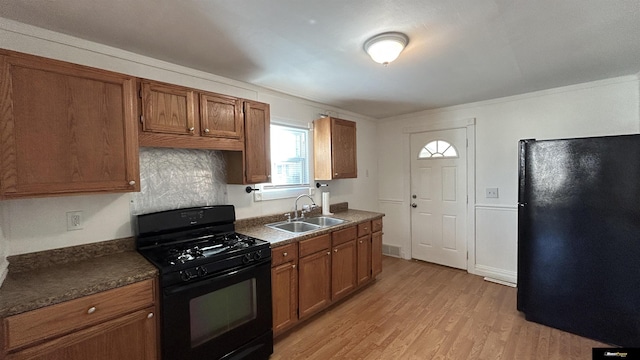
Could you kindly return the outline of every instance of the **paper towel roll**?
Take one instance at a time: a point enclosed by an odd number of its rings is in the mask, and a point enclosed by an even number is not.
[[[330,192],[323,192],[322,195],[322,214],[325,215],[332,215],[334,214],[330,212]]]

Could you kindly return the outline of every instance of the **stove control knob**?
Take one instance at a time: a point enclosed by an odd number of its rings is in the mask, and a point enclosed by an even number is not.
[[[243,259],[243,263],[245,263],[245,264],[250,262],[251,260],[252,262],[252,257],[250,253],[248,253],[244,255]]]
[[[188,281],[192,279],[193,275],[187,270],[180,272],[180,276],[183,281]]]
[[[207,269],[204,267],[196,267],[196,269],[198,276],[203,277],[203,276],[207,275]]]
[[[262,256],[261,250],[259,250],[254,253],[254,258],[255,260],[259,260],[263,257]]]

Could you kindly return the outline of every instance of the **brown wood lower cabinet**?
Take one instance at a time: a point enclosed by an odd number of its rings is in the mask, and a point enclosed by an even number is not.
[[[325,235],[306,240],[300,242],[299,275],[299,318],[302,319],[310,316],[327,307],[331,301],[331,268],[330,235]]]
[[[3,343],[3,353],[6,359],[81,360],[89,359],[106,360],[112,359],[125,360],[157,360],[157,323],[154,280],[146,280],[141,282],[16,315],[3,319],[4,338]]]
[[[297,244],[293,243],[272,250],[272,304],[273,326],[274,336],[276,336],[294,325],[298,319],[298,292],[297,288],[298,284],[298,272],[297,265],[298,261]]]
[[[327,234],[289,244],[272,249],[272,278],[273,320],[274,336],[278,336],[300,321],[308,318],[348,295],[358,288],[371,282],[382,269],[382,218],[363,223]]]
[[[357,285],[357,258],[356,235],[356,227],[352,227],[346,229],[337,231],[332,234],[332,261],[331,265],[332,273],[332,286],[331,290],[332,294],[332,301],[345,296],[355,289]]]

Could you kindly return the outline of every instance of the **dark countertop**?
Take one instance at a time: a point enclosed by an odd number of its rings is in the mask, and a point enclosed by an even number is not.
[[[9,272],[0,290],[0,318],[13,315],[89,295],[152,278],[158,276],[158,270],[129,245],[126,250],[120,247],[120,252],[101,254],[101,256],[81,259],[74,258],[71,251],[60,249],[32,254],[20,255],[9,258],[10,264]],[[104,244],[112,244],[123,240],[113,241],[79,246],[94,249],[93,253],[99,253],[96,247],[105,248]],[[37,267],[32,263],[48,261],[37,261],[45,258],[49,260],[47,266]],[[57,258],[55,263],[51,265],[51,257],[46,256],[54,253]],[[62,254],[66,251],[69,255],[65,260]],[[132,243],[134,239],[123,239]],[[66,249],[75,249],[80,247],[71,247]],[[31,262],[31,266],[24,264]]]
[[[237,232],[270,242],[272,248],[303,240],[353,226],[360,223],[383,217],[383,213],[372,212],[352,209],[336,212],[330,217],[346,220],[348,221],[341,224],[302,234],[294,234],[270,228],[265,226],[266,223],[278,222],[286,220],[283,215],[276,218],[270,218],[263,221],[255,220],[257,221],[236,221],[236,230]]]

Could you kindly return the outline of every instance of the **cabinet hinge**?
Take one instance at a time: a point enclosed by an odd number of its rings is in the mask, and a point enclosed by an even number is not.
[[[142,114],[140,117],[140,122],[143,123],[144,123],[144,117]]]

